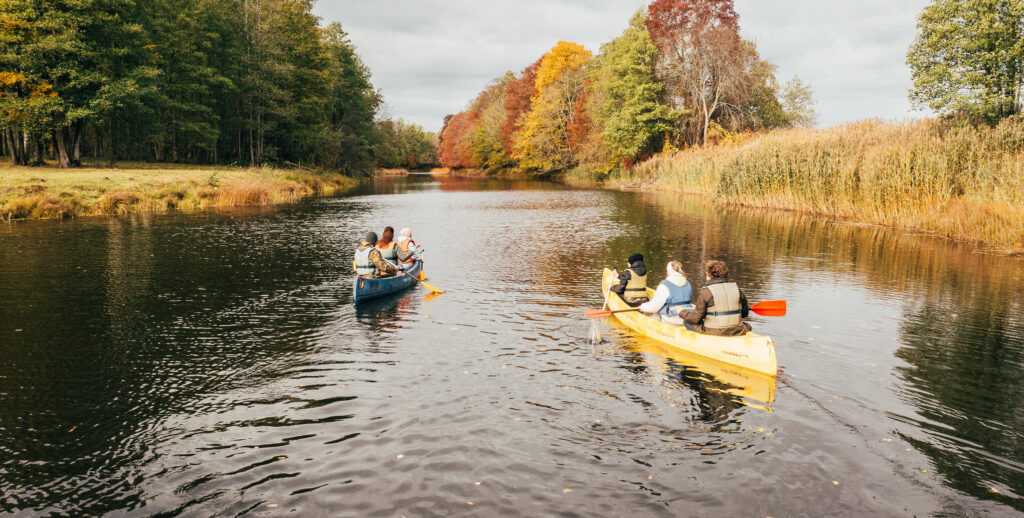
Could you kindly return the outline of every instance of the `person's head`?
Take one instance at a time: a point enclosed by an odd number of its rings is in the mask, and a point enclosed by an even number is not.
[[[627,261],[628,265],[632,265],[638,262],[643,264],[644,258],[643,254],[637,253],[633,253],[628,257]]]
[[[719,260],[711,260],[706,263],[706,274],[708,279],[719,278],[724,279],[728,278],[728,269],[725,263]]]
[[[412,232],[410,228],[404,228],[400,231],[400,235],[410,239],[412,238]]]
[[[667,273],[669,277],[675,274],[681,275],[685,276],[682,269],[682,263],[678,261],[670,261],[667,265]]]
[[[384,247],[388,245],[393,241],[394,235],[394,231],[393,227],[388,226],[384,228],[384,229],[379,241],[377,241],[377,247]]]
[[[378,238],[376,233],[371,231],[369,232],[368,232],[364,235],[363,242],[371,244],[371,245],[377,242]]]

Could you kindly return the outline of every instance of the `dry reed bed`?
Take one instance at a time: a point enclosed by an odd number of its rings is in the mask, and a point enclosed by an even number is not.
[[[341,175],[323,175],[305,171],[265,168],[254,169],[232,168],[209,168],[164,166],[150,167],[139,166],[105,169],[61,170],[49,168],[0,167],[0,217],[7,219],[39,219],[102,215],[114,215],[142,212],[186,211],[239,206],[293,203],[307,196],[333,194],[352,188],[358,181]]]
[[[897,123],[866,121],[820,130],[788,130],[752,135],[733,143],[686,150],[657,156],[607,184],[619,187],[636,186],[668,188],[709,195],[721,202],[766,208],[794,210],[831,217],[941,235],[960,240],[984,243],[1011,253],[1024,253],[1024,116],[1005,120],[995,127],[977,127],[934,119]]]

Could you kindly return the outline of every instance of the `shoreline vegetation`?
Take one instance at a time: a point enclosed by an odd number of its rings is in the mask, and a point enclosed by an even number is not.
[[[834,219],[889,227],[902,231],[921,232],[983,245],[1014,255],[1024,254],[1024,116],[1014,116],[992,127],[962,124],[952,120],[931,119],[902,122],[865,121],[823,129],[779,130],[746,136],[718,145],[659,154],[631,169],[605,177],[600,183],[607,187],[665,189],[700,194],[724,204],[796,211]],[[583,168],[577,168],[564,175],[569,182],[595,178]]]
[[[123,215],[131,213],[159,213],[173,211],[191,211],[216,208],[294,203],[309,196],[327,196],[343,192],[357,185],[359,180],[341,174],[269,167],[257,168],[163,164],[123,163],[115,167],[85,167],[73,169],[30,167],[0,166],[0,217],[5,221],[24,219],[55,219],[73,217]]]

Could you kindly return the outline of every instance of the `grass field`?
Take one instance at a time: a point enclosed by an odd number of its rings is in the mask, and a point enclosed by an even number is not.
[[[1024,254],[1024,117],[1017,116],[992,127],[977,127],[935,119],[895,123],[867,121],[823,129],[789,130],[739,136],[729,143],[658,155],[630,170],[603,182],[609,187],[669,189],[706,195],[721,203],[798,211],[838,219],[882,225],[904,230],[936,234],[959,240],[983,243],[1009,253]]]
[[[26,167],[0,166],[0,217],[5,219],[46,218],[123,214],[135,212],[163,212],[171,210],[184,211],[234,206],[291,203],[307,196],[333,194],[350,188],[357,184],[357,180],[342,175],[317,173],[296,169],[250,168],[164,164],[120,163],[115,167],[88,167],[66,170],[49,167]]]

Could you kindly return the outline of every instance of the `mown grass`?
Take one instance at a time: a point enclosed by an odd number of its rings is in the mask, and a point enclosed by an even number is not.
[[[142,212],[186,211],[247,205],[263,205],[295,202],[304,197],[315,195],[330,195],[353,187],[358,181],[345,176],[290,169],[123,163],[115,167],[90,167],[68,170],[46,167],[26,167],[0,166],[0,217],[5,219],[50,218],[102,215],[114,215]]]
[[[729,144],[684,150],[656,156],[628,172],[604,181],[612,187],[665,188],[708,195],[720,202],[767,208],[793,210],[831,217],[941,235],[960,240],[984,243],[1011,253],[1024,253],[1024,116],[1005,120],[995,127],[977,127],[936,119],[897,123],[867,121],[823,129],[788,130],[751,135]]]

